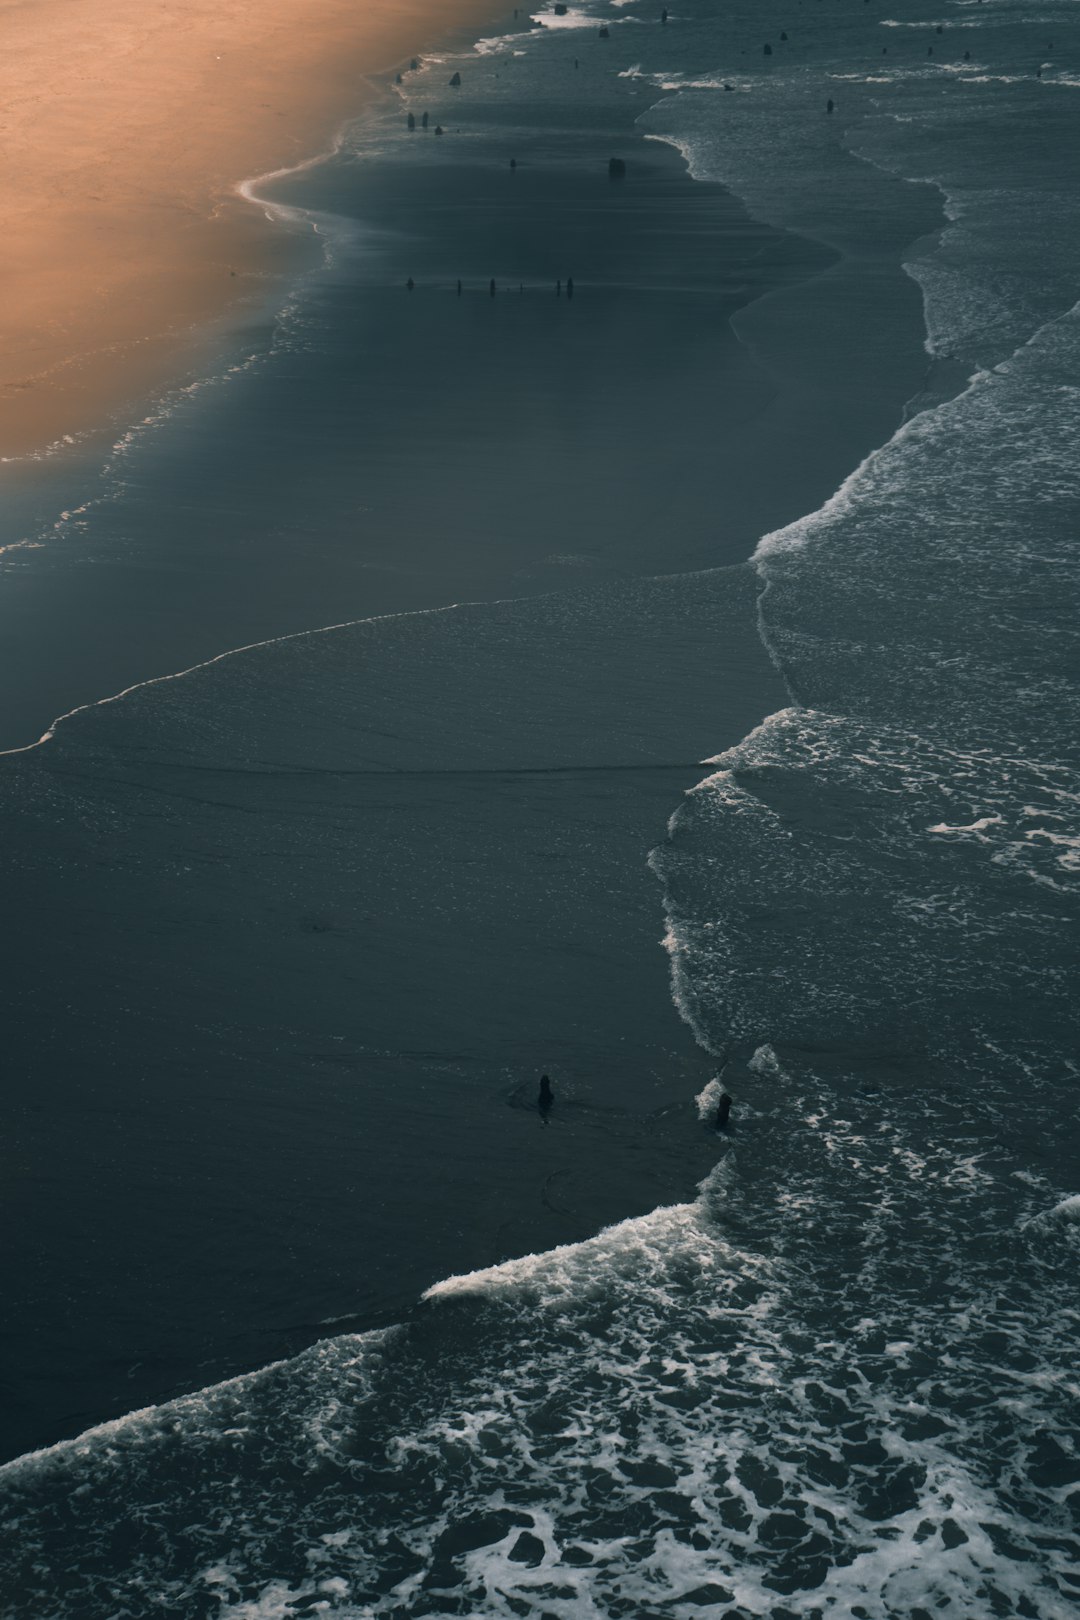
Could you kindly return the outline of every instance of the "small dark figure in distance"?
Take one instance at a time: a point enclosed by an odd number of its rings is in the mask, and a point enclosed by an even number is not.
[[[773,53],[771,44],[766,43],[763,48],[763,55],[767,56],[771,56]]]
[[[444,133],[443,129],[441,125],[436,125],[434,132],[436,136],[442,136]]]
[[[541,1076],[537,1107],[541,1116],[545,1121],[554,1104],[554,1095],[549,1077],[545,1074]]]
[[[568,299],[572,299],[574,294],[574,283],[572,277],[568,277],[566,285],[566,295]]]
[[[725,1092],[721,1096],[718,1101],[714,1122],[714,1128],[719,1131],[726,1131],[728,1128],[730,1111],[734,1100]]]
[[[509,161],[509,166],[512,171],[516,170],[517,164],[516,158],[511,158]]]
[[[457,295],[459,298],[462,294],[462,283],[460,279],[458,279],[457,284]]]
[[[416,126],[416,122],[414,114],[410,112],[407,118],[407,126],[410,131],[415,130]]]
[[[557,280],[556,285],[556,296],[561,298],[562,290],[562,285],[561,280]]]
[[[426,111],[422,114],[421,123],[423,129],[427,129],[429,124],[429,115]]]
[[[489,285],[489,294],[493,299],[496,295],[496,283],[494,278],[491,278]]]
[[[460,72],[455,72],[449,82],[451,87],[460,87],[462,82]]]
[[[827,101],[827,105],[826,109],[828,114],[832,114],[834,110],[834,102],[830,97]]]
[[[407,279],[406,286],[407,290],[411,293],[414,289],[415,284],[413,279],[411,276]]]
[[[626,173],[626,164],[623,159],[616,157],[609,158],[608,172],[611,179],[620,179],[625,177]]]
[[[661,14],[661,24],[666,25],[668,21],[668,11],[666,7],[664,7]]]
[[[410,63],[410,71],[418,71],[419,67],[419,59],[413,58]]]
[[[600,27],[598,34],[598,38],[605,39],[609,38],[609,30],[606,25]]]

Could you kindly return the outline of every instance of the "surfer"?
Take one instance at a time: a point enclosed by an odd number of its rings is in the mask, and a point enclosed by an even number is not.
[[[718,1100],[714,1122],[714,1128],[718,1131],[727,1131],[728,1127],[730,1111],[734,1100],[724,1091]]]
[[[548,1116],[554,1104],[554,1097],[549,1077],[545,1073],[541,1077],[537,1106],[542,1120],[547,1123]]]

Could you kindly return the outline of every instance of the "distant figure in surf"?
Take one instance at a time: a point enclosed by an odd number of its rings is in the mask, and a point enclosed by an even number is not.
[[[494,278],[491,278],[489,285],[489,294],[493,299],[496,295],[496,283]]]
[[[458,279],[457,284],[457,295],[459,298],[462,294],[462,283],[460,279]]]
[[[542,1120],[547,1124],[547,1119],[554,1104],[554,1097],[549,1077],[545,1073],[541,1078],[537,1106]]]
[[[726,1131],[728,1128],[730,1111],[734,1100],[725,1092],[721,1096],[718,1101],[714,1122],[714,1128],[719,1131]]]
[[[414,289],[415,284],[413,278],[409,277],[406,283],[407,290],[411,293]]]
[[[572,299],[574,294],[574,283],[572,277],[568,277],[566,285],[566,295],[568,299]]]

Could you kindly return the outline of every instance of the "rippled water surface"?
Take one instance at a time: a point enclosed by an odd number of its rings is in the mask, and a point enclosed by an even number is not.
[[[736,1099],[732,1126],[694,1202],[666,1206],[579,1243],[437,1283],[396,1327],[324,1340],[291,1360],[102,1427],[0,1474],[19,1549],[5,1588],[10,1616],[169,1616],[280,1620],[287,1616],[848,1616],[995,1615],[1067,1620],[1080,1602],[1080,1451],[1077,1447],[1076,899],[1080,871],[1076,447],[1080,393],[1075,150],[1080,104],[1080,30],[1065,0],[871,4],[673,4],[666,28],[637,0],[491,39],[459,60],[509,126],[609,28],[609,73],[640,99],[639,131],[679,147],[696,179],[726,185],[757,219],[815,244],[822,254],[801,310],[865,354],[888,350],[891,286],[917,287],[925,308],[925,374],[900,423],[818,509],[756,540],[759,630],[787,696],[779,710],[715,760],[656,835],[651,862],[663,900],[676,1006]],[[741,343],[798,376],[799,346],[769,295],[734,315]]]

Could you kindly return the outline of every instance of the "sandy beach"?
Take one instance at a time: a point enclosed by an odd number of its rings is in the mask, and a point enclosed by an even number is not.
[[[375,91],[364,78],[409,58],[452,28],[489,17],[498,9],[485,0],[372,0],[361,9],[338,0],[270,0],[258,7],[243,0],[191,0],[181,7],[163,0],[5,0],[0,5],[0,117],[6,160],[0,224],[5,244],[4,294],[0,311],[0,456],[22,455],[97,425],[115,408],[181,372],[197,333],[233,303],[261,295],[267,275],[293,262],[298,244],[237,193],[237,182],[302,161],[330,145],[337,127]]]

